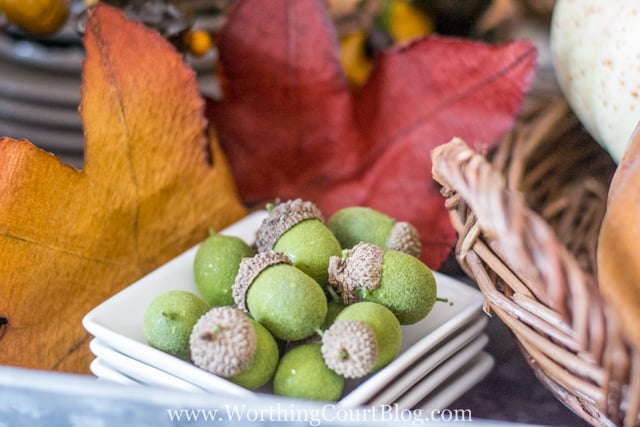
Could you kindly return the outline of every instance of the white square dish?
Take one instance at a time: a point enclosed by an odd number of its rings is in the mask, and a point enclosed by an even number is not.
[[[145,341],[142,331],[143,318],[146,308],[155,296],[170,290],[180,289],[198,293],[193,277],[193,260],[197,250],[195,246],[142,278],[93,309],[83,319],[84,328],[106,345],[127,356],[172,375],[205,390],[227,393],[238,396],[251,396],[255,393],[205,371],[190,363],[151,347]],[[374,374],[359,380],[349,380],[345,386],[344,397],[341,401],[346,406],[356,406],[364,402],[432,348],[445,340],[481,311],[483,298],[479,291],[453,278],[434,272],[438,288],[438,296],[449,300],[451,304],[437,303],[427,317],[414,325],[403,326],[403,340],[399,355],[387,366]],[[251,214],[220,232],[239,237],[251,245],[255,239],[255,232],[266,215],[265,210]]]

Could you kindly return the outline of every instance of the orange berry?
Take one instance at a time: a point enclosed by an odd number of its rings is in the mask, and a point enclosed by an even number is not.
[[[194,56],[198,57],[203,56],[211,49],[213,44],[212,39],[208,32],[201,30],[191,30],[186,33],[185,38],[185,43],[187,47],[189,52]]]
[[[60,29],[66,21],[69,13],[69,0],[0,0],[0,12],[4,13],[7,21],[33,34],[46,35],[53,33]]]

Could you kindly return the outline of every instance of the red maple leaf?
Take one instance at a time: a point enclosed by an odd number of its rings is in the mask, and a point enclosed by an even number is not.
[[[208,114],[215,125],[222,145],[228,156],[242,199],[249,204],[274,199],[302,198],[315,202],[327,218],[340,207],[360,205],[376,208],[398,219],[412,222],[421,232],[423,247],[421,258],[432,268],[439,268],[450,252],[456,237],[437,186],[431,178],[430,150],[457,135],[477,149],[488,149],[511,127],[533,76],[536,54],[535,46],[527,42],[514,42],[495,46],[467,40],[434,36],[388,50],[378,56],[370,80],[357,92],[350,89],[339,62],[339,46],[333,25],[322,0],[244,0],[236,3],[218,40],[223,100],[209,103]]]

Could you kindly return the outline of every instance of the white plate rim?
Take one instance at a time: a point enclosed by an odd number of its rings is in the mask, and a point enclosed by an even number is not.
[[[187,391],[203,391],[200,387],[137,360],[129,357],[111,348],[99,339],[95,337],[90,343],[90,350],[96,357],[102,360],[119,372],[130,378],[138,382],[149,385],[170,387]]]
[[[111,366],[105,361],[99,358],[96,358],[91,361],[89,368],[92,373],[97,377],[101,379],[107,380],[121,384],[130,385],[143,385],[138,381],[134,379],[127,376],[115,368]]]
[[[469,325],[465,327],[454,336],[448,339],[440,346],[417,361],[403,372],[385,387],[383,391],[375,395],[373,399],[366,402],[371,405],[386,404],[384,403],[392,402],[405,391],[421,381],[448,359],[451,355],[456,353],[468,345],[475,339],[482,334],[488,321],[486,316],[479,315],[477,320],[472,319]]]
[[[418,404],[420,409],[427,411],[438,410],[442,410],[446,408],[464,393],[477,384],[489,374],[495,365],[495,358],[485,351],[481,352],[443,383],[438,386],[436,390],[423,399]]]
[[[485,333],[476,338],[470,343],[457,352],[435,370],[432,374],[427,376],[402,395],[396,402],[399,408],[411,409],[421,401],[440,385],[462,368],[471,360],[482,351],[488,342],[488,337]]]

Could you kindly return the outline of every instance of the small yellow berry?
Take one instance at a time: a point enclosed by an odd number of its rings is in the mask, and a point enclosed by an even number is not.
[[[397,0],[389,3],[387,20],[388,30],[393,39],[396,44],[405,42],[412,39],[425,36],[433,32],[434,28],[431,18],[421,10],[410,2],[405,0]]]
[[[352,87],[360,87],[367,79],[371,71],[372,65],[371,59],[366,55],[365,46],[367,35],[365,31],[360,30],[347,35],[341,40],[340,61],[348,81]]]
[[[203,56],[211,49],[213,44],[212,39],[208,32],[201,30],[191,30],[186,33],[184,40],[188,50],[193,56],[199,57]]]

